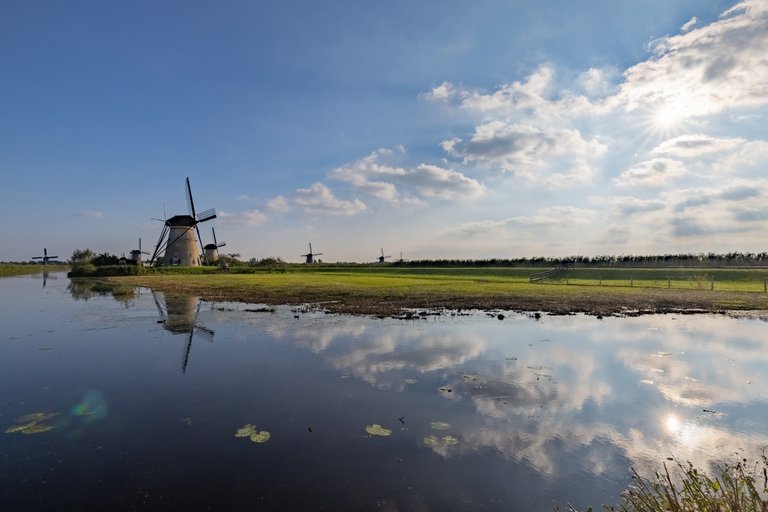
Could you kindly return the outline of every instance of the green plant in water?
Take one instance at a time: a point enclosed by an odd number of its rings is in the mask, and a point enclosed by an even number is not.
[[[366,425],[365,430],[369,435],[382,436],[389,436],[392,434],[392,430],[387,429],[377,424],[370,425]]]
[[[633,484],[622,494],[623,502],[617,506],[604,505],[602,509],[613,512],[768,512],[768,458],[763,454],[761,462],[750,466],[745,459],[735,464],[723,464],[715,476],[710,476],[699,470],[690,463],[686,465],[679,463],[673,475],[665,463],[663,471],[656,471],[653,477],[645,477],[639,474],[633,469]],[[575,512],[577,510],[568,504],[568,511]],[[592,512],[591,506],[586,512]]]
[[[258,431],[254,425],[250,424],[247,424],[237,430],[234,437],[248,437],[252,442],[261,444],[267,442],[271,436],[270,432],[266,431]]]

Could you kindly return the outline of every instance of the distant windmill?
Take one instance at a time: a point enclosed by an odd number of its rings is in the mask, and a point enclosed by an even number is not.
[[[190,185],[189,178],[186,178],[186,196],[189,215],[177,215],[166,219],[154,252],[150,260],[151,265],[162,254],[162,265],[199,266],[201,263],[197,247],[198,241],[205,260],[205,253],[197,224],[216,218],[215,208],[210,209],[198,214],[196,213]]]
[[[141,237],[139,239],[138,249],[130,250],[130,257],[133,264],[138,265],[142,265],[142,254],[150,255],[148,251],[142,251]]]
[[[216,236],[215,230],[212,226],[213,243],[205,245],[204,249],[204,253],[206,261],[211,264],[216,263],[219,259],[219,255],[218,248],[225,246],[227,242],[218,242]]]
[[[42,256],[34,257],[30,258],[34,260],[37,259],[42,259],[44,265],[46,265],[50,259],[51,260],[58,258],[58,256],[49,256],[47,252],[47,248],[44,248],[44,255]]]
[[[309,243],[309,253],[307,254],[301,255],[301,256],[306,258],[306,263],[311,265],[314,261],[314,257],[316,256],[323,255],[323,253],[313,253],[311,243]]]
[[[381,248],[381,254],[378,258],[378,262],[381,263],[385,263],[385,261],[387,258],[391,258],[391,256],[385,256],[384,253],[383,248]]]
[[[406,260],[403,259],[403,255],[401,251],[400,253],[400,257],[398,261],[396,262],[398,263],[402,263]]]

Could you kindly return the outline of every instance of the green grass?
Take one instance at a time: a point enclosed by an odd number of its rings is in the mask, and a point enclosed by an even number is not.
[[[23,265],[19,264],[10,264],[0,263],[0,277],[14,276],[19,275],[32,274],[46,272],[44,271],[50,272],[65,271],[69,269],[69,265],[60,265],[50,264],[46,265],[30,264]]]
[[[517,292],[531,291],[550,286],[578,286],[674,289],[681,290],[708,290],[754,292],[765,292],[768,269],[723,269],[679,268],[657,269],[613,268],[590,268],[569,270],[558,278],[536,283],[529,283],[530,276],[541,269],[534,268],[410,268],[383,266],[337,267],[330,265],[289,265],[284,272],[269,273],[263,269],[245,268],[234,268],[227,272],[201,267],[173,267],[151,272],[165,276],[182,276],[183,282],[216,286],[246,286],[250,283],[265,287],[277,286],[298,287],[338,286],[360,289],[419,287],[450,289],[457,293],[506,292],[513,283]],[[196,281],[195,275],[204,279]]]
[[[694,467],[689,463],[685,465],[678,463],[671,472],[665,463],[662,471],[656,471],[652,477],[642,476],[633,470],[633,483],[623,494],[623,502],[615,506],[603,505],[603,510],[618,512],[768,512],[768,460],[764,455],[761,462],[750,464],[745,459],[735,464],[723,464],[713,476]],[[568,511],[575,512],[575,508],[568,506]],[[590,507],[587,512],[593,511]]]

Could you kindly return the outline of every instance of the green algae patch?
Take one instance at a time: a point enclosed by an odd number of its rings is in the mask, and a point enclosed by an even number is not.
[[[436,430],[446,430],[450,428],[450,424],[449,424],[445,422],[437,421],[439,422],[431,422],[430,427],[431,425],[431,429]]]
[[[59,413],[51,413],[37,412],[21,416],[15,420],[17,424],[6,429],[4,433],[19,433],[31,435],[46,432],[54,429],[56,427],[50,424],[44,423],[59,415]]]
[[[261,444],[267,442],[271,436],[270,432],[266,431],[258,431],[254,425],[250,424],[246,424],[246,425],[238,429],[235,434],[235,437],[248,437],[252,442]]]
[[[366,425],[365,430],[370,435],[381,436],[386,437],[392,435],[392,430],[387,429],[377,424],[370,425]]]

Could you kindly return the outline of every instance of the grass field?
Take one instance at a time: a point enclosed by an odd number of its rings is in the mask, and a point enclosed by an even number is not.
[[[395,314],[403,308],[504,309],[524,311],[546,311],[556,313],[584,312],[601,315],[623,313],[629,311],[656,312],[683,310],[721,311],[726,310],[768,310],[768,295],[765,291],[768,269],[694,269],[678,268],[662,269],[590,268],[570,270],[556,280],[530,283],[530,276],[542,269],[536,268],[408,268],[385,266],[336,267],[324,266],[289,266],[285,272],[240,274],[234,272],[199,273],[189,274],[180,269],[172,273],[113,278],[121,281],[171,292],[193,293],[212,300],[231,300],[272,304],[320,304],[330,311],[373,314]]]
[[[55,265],[51,264],[47,265],[32,265],[6,264],[0,263],[0,277],[29,274],[40,273],[45,272],[43,271],[52,272],[65,271],[69,269],[69,265]]]

